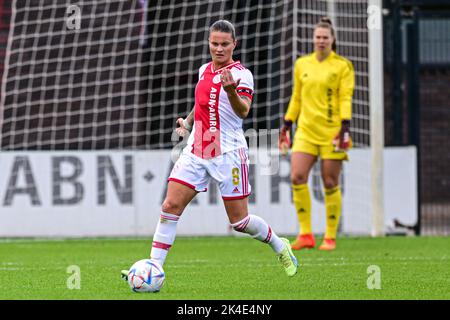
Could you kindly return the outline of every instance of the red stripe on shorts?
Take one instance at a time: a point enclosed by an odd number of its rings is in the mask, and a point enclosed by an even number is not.
[[[194,190],[196,190],[196,187],[193,185],[181,180],[176,178],[170,178],[172,177],[168,178],[168,181],[171,181],[176,182],[180,184],[184,185]]]
[[[244,195],[248,194],[248,174],[246,162],[246,157],[244,149],[239,149],[239,153],[241,158],[241,171],[242,183],[243,193]]]

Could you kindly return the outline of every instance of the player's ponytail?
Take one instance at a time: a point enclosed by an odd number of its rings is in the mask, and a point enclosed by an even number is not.
[[[322,17],[318,23],[316,24],[315,29],[318,28],[325,28],[330,30],[332,37],[333,35],[334,40],[332,44],[332,50],[336,52],[337,47],[336,44],[336,35],[331,19],[328,17]]]
[[[327,23],[331,26],[332,26],[332,22],[330,18],[328,17],[322,17],[320,20],[320,22]]]

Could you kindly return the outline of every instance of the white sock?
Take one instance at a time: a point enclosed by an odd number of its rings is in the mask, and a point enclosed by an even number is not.
[[[158,222],[155,233],[154,232],[152,247],[150,257],[156,260],[163,266],[169,249],[170,249],[174,242],[176,235],[176,229],[179,216],[175,215],[169,213],[161,212],[159,221]]]
[[[231,225],[236,231],[246,233],[250,235],[254,238],[265,243],[268,243],[277,254],[281,253],[285,246],[285,243],[275,234],[267,223],[261,218],[257,216],[253,215],[248,215],[247,217],[238,222]]]

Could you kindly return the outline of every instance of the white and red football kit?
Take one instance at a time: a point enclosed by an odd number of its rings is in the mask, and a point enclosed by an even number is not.
[[[215,71],[212,62],[203,65],[199,71],[199,80],[195,89],[194,125],[186,146],[170,174],[169,181],[175,181],[186,185],[200,192],[205,191],[211,177],[218,183],[223,199],[237,199],[247,197],[251,191],[248,176],[248,148],[242,127],[243,119],[239,118],[231,106],[226,92],[222,87],[220,76],[224,69],[229,69],[235,81],[241,80],[236,90],[238,94],[252,99],[254,86],[252,73],[237,61]]]

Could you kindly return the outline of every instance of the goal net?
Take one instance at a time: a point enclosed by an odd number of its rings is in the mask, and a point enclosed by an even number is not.
[[[292,80],[292,65],[297,57],[312,51],[312,32],[315,25],[323,15],[330,16],[337,28],[338,52],[351,60],[355,66],[357,82],[353,104],[352,131],[356,146],[367,146],[369,142],[367,27],[367,1],[221,1],[215,2],[203,1],[131,0],[89,1],[24,0],[11,2],[12,15],[5,57],[1,96],[2,117],[1,146],[2,150],[59,150],[139,148],[146,149],[168,148],[172,146],[171,136],[175,118],[188,114],[194,103],[193,94],[199,66],[209,59],[207,40],[209,26],[217,19],[224,18],[235,23],[239,43],[234,55],[254,73],[256,93],[250,116],[245,122],[246,128],[271,129],[279,128],[280,120],[290,99]]]
[[[255,94],[250,114],[244,123],[245,129],[278,129],[291,96],[293,64],[298,57],[313,51],[312,38],[314,25],[324,16],[331,17],[337,32],[337,52],[353,62],[356,76],[356,85],[353,102],[352,135],[356,149],[370,147],[369,70],[367,16],[368,0],[296,0],[267,1],[263,0],[195,1],[161,0],[77,0],[14,0],[4,1],[3,6],[9,6],[11,19],[9,26],[2,24],[2,34],[8,33],[4,54],[0,111],[0,150],[51,150],[170,149],[177,142],[171,141],[176,118],[188,115],[194,104],[194,91],[200,66],[210,59],[207,42],[209,26],[218,19],[228,19],[235,24],[238,40],[235,56],[254,74]],[[356,194],[371,184],[366,180],[368,163],[354,164],[362,178],[359,186],[354,186]],[[321,193],[320,179],[315,179],[314,192]],[[367,203],[367,199],[352,197],[357,201]],[[352,192],[344,184],[345,192]]]
[[[74,1],[35,0],[12,1],[12,13],[2,86],[2,127],[1,146],[3,150],[67,150],[124,148],[145,146],[147,115],[146,87],[147,83],[146,69],[150,62],[144,58],[146,1],[78,1],[73,5]]]

